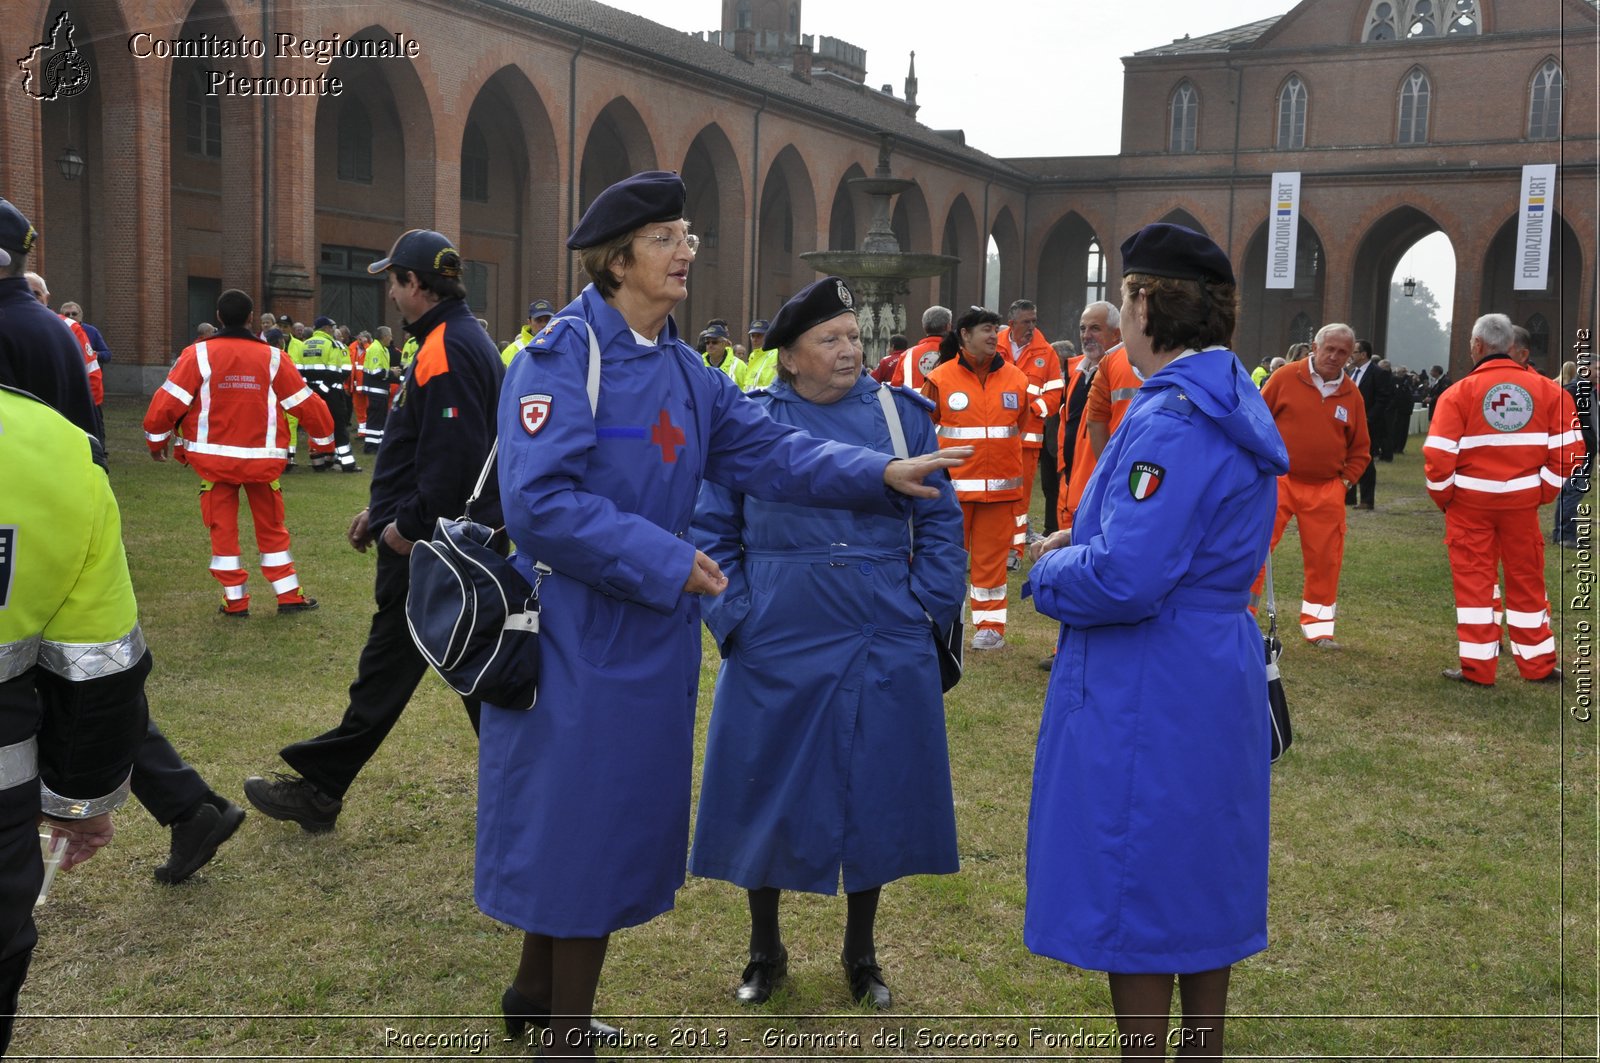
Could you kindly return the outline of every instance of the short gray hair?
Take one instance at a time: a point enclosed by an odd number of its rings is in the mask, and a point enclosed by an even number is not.
[[[922,319],[922,326],[926,335],[942,335],[948,333],[951,326],[952,316],[950,309],[940,305],[933,305],[923,312]]]
[[[1513,349],[1531,349],[1532,341],[1532,335],[1524,326],[1513,326]],[[71,304],[63,304],[63,311],[66,306]]]
[[[1482,316],[1474,323],[1470,338],[1483,342],[1494,353],[1509,353],[1514,337],[1514,326],[1507,315],[1499,313],[1491,313]]]
[[[1319,329],[1315,335],[1314,340],[1315,345],[1320,347],[1327,336],[1337,332],[1342,332],[1350,337],[1353,345],[1356,338],[1353,330],[1349,324],[1335,322],[1326,324]]]
[[[1120,329],[1120,309],[1109,301],[1099,300],[1088,304],[1084,309],[1084,313],[1097,308],[1103,308],[1106,312],[1106,323],[1109,327]]]

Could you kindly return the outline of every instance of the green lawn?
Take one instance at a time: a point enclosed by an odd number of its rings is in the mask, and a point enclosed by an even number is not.
[[[1506,657],[1496,689],[1465,689],[1438,677],[1454,660],[1453,612],[1440,515],[1423,495],[1419,437],[1379,473],[1378,511],[1352,514],[1339,612],[1340,653],[1310,653],[1293,637],[1301,564],[1292,527],[1277,555],[1278,594],[1291,644],[1282,664],[1297,732],[1294,749],[1274,770],[1271,948],[1234,969],[1228,1049],[1239,1058],[1596,1056],[1597,727],[1568,713],[1577,691],[1522,684]],[[13,1058],[489,1058],[520,1054],[499,1039],[498,998],[516,963],[521,935],[478,914],[471,895],[476,747],[458,701],[432,676],[352,791],[336,831],[317,838],[254,814],[208,868],[176,889],[155,884],[150,870],[164,859],[168,835],[132,803],[119,818],[116,844],[58,883],[40,918],[41,940],[23,999]],[[878,949],[897,1007],[881,1017],[851,1007],[838,965],[843,898],[788,896],[782,912],[792,971],[786,986],[765,1010],[729,1014],[748,933],[742,892],[722,882],[690,880],[673,914],[614,936],[597,1007],[638,1037],[627,1058],[1037,1057],[1115,1054],[1071,1041],[1112,1031],[1104,977],[1029,955],[1021,943],[1026,812],[1052,626],[1013,596],[1007,651],[969,656],[968,675],[947,701],[963,869],[958,875],[901,881],[884,890]],[[244,776],[281,767],[276,749],[336,724],[370,617],[371,560],[343,544],[346,522],[364,503],[369,474],[286,477],[285,495],[300,577],[322,610],[280,619],[253,573],[258,614],[243,623],[221,620],[190,470],[148,461],[137,424],[143,404],[116,399],[108,408],[113,473],[146,636],[156,659],[148,693],[156,721],[217,789],[241,803]],[[1549,588],[1569,675],[1592,612],[1566,609],[1580,585],[1576,552],[1549,553]],[[702,684],[701,733],[708,717],[715,654],[708,654]],[[455,1038],[438,1048],[408,1038]]]

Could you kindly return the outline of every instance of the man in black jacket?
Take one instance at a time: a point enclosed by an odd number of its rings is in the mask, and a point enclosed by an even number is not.
[[[1359,338],[1355,343],[1353,357],[1347,372],[1363,397],[1368,423],[1372,427],[1371,438],[1374,458],[1392,463],[1393,457],[1388,430],[1388,413],[1394,390],[1392,374],[1374,361],[1371,341]],[[1367,510],[1374,510],[1376,473],[1374,461],[1369,464],[1355,486],[1347,490],[1346,503]]]
[[[377,606],[342,721],[333,731],[285,747],[280,755],[300,776],[251,777],[245,784],[246,797],[266,816],[298,823],[310,833],[332,830],[349,787],[399,718],[428,667],[411,639],[404,610],[409,584],[409,556],[414,542],[431,536],[436,519],[460,517],[496,436],[496,407],[504,371],[499,352],[466,303],[460,254],[442,233],[411,229],[398,239],[388,256],[369,267],[369,273],[388,273],[388,293],[420,347],[388,419],[373,473],[369,507],[355,516],[346,538],[358,552],[375,543],[378,551],[375,595]],[[501,524],[497,482],[491,475],[472,517],[492,526]],[[477,728],[479,702],[464,698],[469,720]]]

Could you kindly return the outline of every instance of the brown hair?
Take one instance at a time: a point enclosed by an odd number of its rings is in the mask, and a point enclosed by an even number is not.
[[[1123,277],[1124,291],[1130,294],[1143,289],[1147,300],[1148,318],[1145,333],[1152,340],[1152,350],[1158,352],[1197,349],[1231,342],[1237,314],[1236,284],[1162,277],[1130,272]]]
[[[620,258],[623,266],[631,266],[634,261],[632,246],[635,230],[631,230],[603,244],[578,250],[580,263],[602,297],[609,300],[620,288],[621,281],[609,268],[613,261]]]

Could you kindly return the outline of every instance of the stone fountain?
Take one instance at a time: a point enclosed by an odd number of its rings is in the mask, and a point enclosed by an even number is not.
[[[914,180],[891,177],[889,166],[894,137],[884,133],[881,139],[877,166],[872,177],[852,178],[846,183],[866,194],[873,204],[873,221],[858,250],[833,250],[806,252],[799,256],[818,272],[844,277],[854,294],[867,366],[875,365],[887,352],[889,338],[896,333],[905,333],[907,319],[903,301],[909,293],[909,280],[937,276],[961,262],[954,256],[902,251],[891,225],[893,198],[914,185]]]

